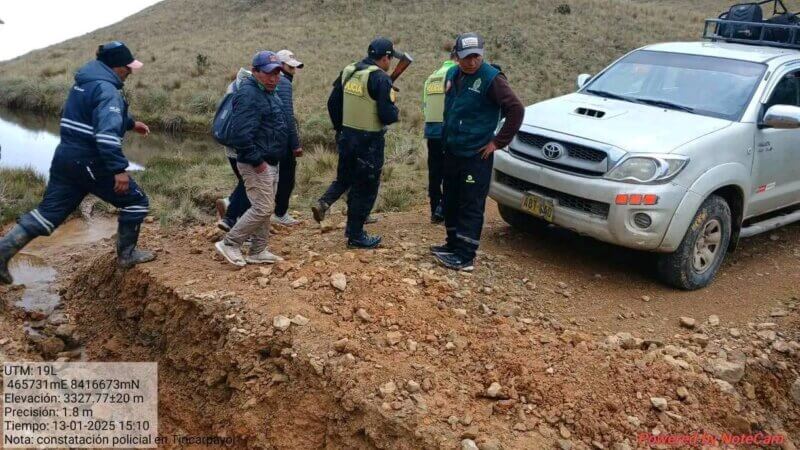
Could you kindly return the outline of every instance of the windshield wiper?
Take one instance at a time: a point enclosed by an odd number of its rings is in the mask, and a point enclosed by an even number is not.
[[[672,109],[678,110],[691,113],[694,112],[694,108],[683,105],[678,104],[663,100],[651,99],[640,99],[642,98],[636,100],[645,104]]]
[[[613,93],[606,91],[591,89],[587,89],[586,92],[605,98],[620,100],[624,101],[635,102],[635,100],[631,98],[621,95]]]

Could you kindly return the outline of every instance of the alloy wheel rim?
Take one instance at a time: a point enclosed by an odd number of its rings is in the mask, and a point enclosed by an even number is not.
[[[692,264],[695,271],[700,274],[704,273],[712,267],[717,258],[719,252],[722,235],[722,226],[719,220],[713,218],[705,224],[702,231],[695,242]]]

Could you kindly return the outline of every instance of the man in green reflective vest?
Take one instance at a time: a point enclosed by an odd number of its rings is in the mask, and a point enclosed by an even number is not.
[[[444,169],[444,188],[443,192],[445,223],[447,238],[445,245],[431,247],[431,251],[439,262],[446,267],[456,270],[471,271],[480,241],[484,217],[484,210],[492,173],[494,151],[506,147],[520,128],[524,114],[524,106],[511,89],[505,76],[498,68],[483,61],[484,39],[476,33],[465,33],[457,37],[455,48],[459,64],[448,70],[445,80],[445,105],[443,117]],[[505,121],[501,129],[495,134],[498,123],[504,117]]]
[[[444,222],[444,215],[442,205],[442,190],[444,151],[442,140],[442,127],[445,98],[445,78],[449,69],[457,64],[455,52],[450,50],[451,59],[444,62],[441,67],[432,73],[425,82],[423,90],[423,110],[425,121],[424,136],[427,141],[428,157],[427,156],[428,168],[429,194],[431,213],[431,222],[436,224]]]
[[[348,239],[347,244],[349,248],[375,248],[381,243],[381,237],[367,235],[363,228],[377,198],[384,158],[384,136],[387,126],[398,121],[399,110],[395,105],[395,96],[391,79],[388,74],[392,58],[401,56],[394,50],[392,41],[385,38],[377,38],[370,43],[367,57],[361,61],[347,66],[335,81],[328,102],[328,110],[334,128],[337,132],[337,143],[339,155],[336,179],[312,209],[315,220],[320,223],[324,218],[325,213],[336,200],[348,190],[348,214],[345,232]]]

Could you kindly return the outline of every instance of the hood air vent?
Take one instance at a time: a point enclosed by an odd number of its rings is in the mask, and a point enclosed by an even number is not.
[[[599,119],[604,117],[606,113],[603,111],[592,109],[580,107],[575,110],[576,114],[590,117]]]

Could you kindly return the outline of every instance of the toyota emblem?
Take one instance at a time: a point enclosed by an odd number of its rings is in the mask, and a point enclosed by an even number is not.
[[[566,150],[563,145],[557,142],[547,142],[542,148],[542,153],[545,158],[551,160],[556,160],[560,158],[564,155]]]

